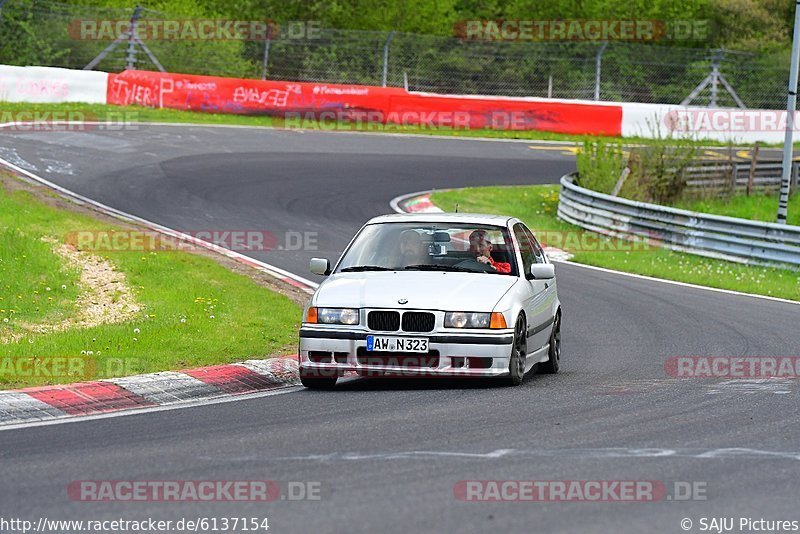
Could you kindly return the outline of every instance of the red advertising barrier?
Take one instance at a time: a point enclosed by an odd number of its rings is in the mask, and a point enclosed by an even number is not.
[[[110,74],[108,84],[108,104],[121,105],[138,105],[220,113],[281,115],[287,112],[317,112],[327,110],[335,112],[350,110],[377,111],[382,112],[388,108],[388,96],[406,94],[402,89],[365,86],[254,80],[140,71],[126,71],[119,74]]]
[[[301,113],[305,117],[349,119],[372,122],[469,129],[481,128],[548,131],[561,133],[621,135],[622,107],[618,105],[602,105],[546,100],[435,95],[410,93],[400,88],[279,81],[264,81],[141,71],[126,71],[109,75],[107,104],[147,106],[221,113],[285,115],[289,113]]]
[[[615,136],[621,135],[622,107],[618,105],[601,105],[552,101],[547,100],[461,97],[406,93],[399,96],[392,96],[390,100],[390,116],[413,117],[417,115],[423,119],[432,114],[455,117],[455,121],[467,119],[469,129],[487,128],[505,130],[535,130],[571,134],[599,134]]]

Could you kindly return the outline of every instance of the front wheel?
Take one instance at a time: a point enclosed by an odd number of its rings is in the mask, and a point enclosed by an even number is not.
[[[325,373],[318,370],[311,371],[305,370],[301,368],[300,373],[300,380],[303,386],[310,389],[332,389],[335,385],[339,376],[335,373],[331,376],[326,376]]]
[[[526,325],[524,317],[520,316],[516,322],[513,345],[509,362],[509,375],[507,381],[508,385],[513,386],[519,386],[523,381],[525,372],[527,348],[527,338]]]
[[[548,355],[550,360],[540,365],[540,368],[543,373],[554,374],[559,372],[560,366],[561,344],[561,316],[559,312],[556,316],[550,338]]]

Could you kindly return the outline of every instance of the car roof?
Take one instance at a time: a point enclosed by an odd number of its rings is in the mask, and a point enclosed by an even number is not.
[[[463,223],[480,224],[500,226],[506,226],[514,217],[487,214],[469,213],[448,213],[428,212],[426,213],[409,213],[384,215],[376,217],[368,221],[367,224],[384,223],[418,222],[433,223]]]

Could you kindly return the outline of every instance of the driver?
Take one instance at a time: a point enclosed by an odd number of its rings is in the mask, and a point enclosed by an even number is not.
[[[499,273],[511,273],[511,268],[510,263],[502,262],[495,262],[491,255],[491,251],[493,247],[486,230],[474,230],[469,237],[470,246],[469,251],[476,256],[476,261],[486,264]]]
[[[417,231],[410,229],[406,229],[400,235],[400,262],[403,267],[428,263],[428,257],[423,244],[421,236]]]

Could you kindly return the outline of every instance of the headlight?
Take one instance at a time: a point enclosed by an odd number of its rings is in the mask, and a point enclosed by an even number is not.
[[[466,312],[448,312],[445,317],[444,327],[460,328],[490,328],[492,313]]]
[[[343,308],[316,308],[317,312],[317,322],[323,324],[334,324],[355,325],[359,324],[359,309]]]

